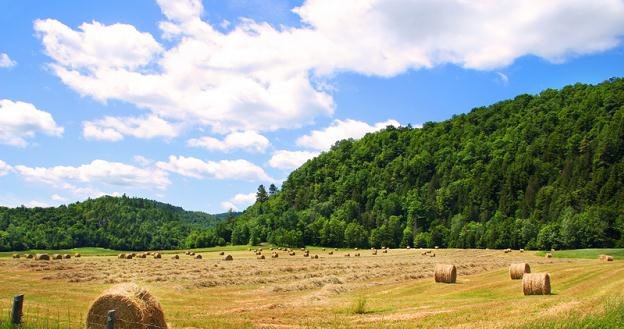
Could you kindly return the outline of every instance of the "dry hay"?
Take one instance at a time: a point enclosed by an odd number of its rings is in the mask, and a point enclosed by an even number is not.
[[[33,254],[26,254],[25,258],[26,257],[28,259],[32,259],[34,257]]]
[[[388,250],[387,249],[383,249],[382,252],[383,253],[387,253]]]
[[[146,290],[139,287],[135,284],[121,284],[113,287],[105,292],[94,301],[89,310],[86,321],[86,329],[100,329],[106,326],[107,314],[109,310],[115,310],[115,322],[114,327],[119,328],[158,329],[165,329],[168,327],[165,321],[162,309],[155,297]]]
[[[297,254],[293,251],[289,251],[291,252],[288,252],[289,256],[294,256]]]
[[[12,257],[14,259],[19,259],[20,257],[20,255],[18,254],[13,254]]]
[[[333,255],[333,251],[329,251],[328,253],[329,255]]]
[[[348,253],[343,256],[345,257],[350,257],[350,253]]]
[[[599,256],[599,259],[602,261],[613,261],[613,257],[611,256],[602,254],[602,255]]]
[[[161,259],[162,257],[163,256],[159,253],[154,253],[153,255],[154,259]]]
[[[225,261],[233,261],[233,259],[232,255],[229,255],[229,254],[222,259]]]
[[[271,258],[278,258],[279,256],[280,255],[276,252],[274,252],[271,254]]]
[[[197,254],[193,256],[195,257],[193,258],[198,259],[202,259],[202,255],[198,254]]]
[[[522,253],[525,251],[524,249],[520,249],[519,252]]]
[[[434,253],[430,253],[430,255],[428,256],[432,257],[436,257],[436,254]]]
[[[359,257],[360,255],[360,253],[355,253],[354,255],[355,257]]]
[[[144,253],[137,255],[138,258],[146,258],[147,255]]]
[[[326,248],[322,248],[322,251],[326,251]]]
[[[36,254],[35,257],[36,260],[50,260],[50,256],[47,254]]]
[[[179,259],[180,258],[179,255],[175,254],[177,255],[173,255],[172,258],[173,259]]]
[[[373,250],[372,253],[372,255],[377,255],[377,250]]]
[[[53,260],[59,260],[63,259],[63,256],[59,254],[53,254],[52,257]]]
[[[125,259],[126,258],[126,254],[120,253],[122,254],[118,254],[118,259]]]
[[[526,273],[523,277],[523,289],[524,295],[550,295],[551,291],[550,276],[548,273]]]
[[[130,254],[126,254],[125,256],[125,259],[132,259],[136,256],[135,255],[134,253]]]
[[[264,255],[261,255],[257,256],[257,259],[262,260],[266,259],[265,258],[265,256]]]
[[[435,264],[434,276],[435,282],[448,283],[456,283],[457,271],[455,265],[441,264]]]
[[[310,258],[317,259],[319,258],[319,256],[315,254],[316,255],[314,255]]]
[[[524,274],[526,273],[530,273],[531,272],[529,264],[525,263],[515,263],[510,265],[509,270],[510,276],[512,280],[517,280],[522,279]]]
[[[76,258],[80,258],[81,256],[81,254],[79,253],[77,253],[73,256]]]
[[[224,251],[222,251],[218,253],[220,254],[218,255],[223,256],[224,255]]]
[[[546,253],[545,258],[552,258],[552,253]]]
[[[69,254],[64,254],[63,257],[65,259],[71,259],[71,255]]]
[[[504,250],[505,253],[509,253],[512,251],[510,250],[512,249],[508,248]]]
[[[439,249],[439,246],[436,246],[433,248],[438,249]]]

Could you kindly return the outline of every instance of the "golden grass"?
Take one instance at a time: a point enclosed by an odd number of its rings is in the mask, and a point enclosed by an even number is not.
[[[360,257],[343,257],[350,250],[333,250],[333,256],[319,248],[317,261],[302,257],[280,257],[258,262],[254,252],[246,250],[227,250],[234,260],[225,262],[218,251],[203,252],[203,260],[180,252],[178,260],[167,257],[157,260],[152,258],[118,259],[114,257],[84,257],[49,261],[4,258],[0,260],[0,305],[19,293],[26,294],[25,313],[30,315],[37,310],[43,316],[71,313],[71,319],[84,318],[91,302],[103,291],[117,283],[135,282],[147,288],[160,302],[168,322],[175,328],[419,328],[426,327],[465,328],[513,328],[536,320],[555,318],[568,311],[583,314],[597,312],[605,300],[624,291],[624,263],[620,261],[604,262],[537,257],[533,252],[504,253],[499,250],[436,250],[436,258],[422,257],[418,249],[395,249],[376,255],[362,253]],[[509,280],[508,268],[510,263],[531,263],[533,271],[551,273],[553,296],[523,296],[522,282]],[[432,278],[435,263],[455,264],[457,271],[457,285],[437,285]],[[356,297],[366,301],[364,313],[358,314],[352,310]]]

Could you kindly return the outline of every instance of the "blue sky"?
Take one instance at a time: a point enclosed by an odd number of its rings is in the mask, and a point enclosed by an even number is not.
[[[106,1],[0,1],[0,205],[52,206],[110,193],[146,197],[192,209],[217,213],[232,207],[241,210],[251,203],[258,184],[280,184],[294,168],[342,138],[356,138],[390,124],[412,125],[448,119],[455,114],[522,94],[577,83],[596,83],[624,75],[624,2],[611,0],[595,1],[510,2],[477,6],[457,1],[351,0],[266,1],[262,0]]]

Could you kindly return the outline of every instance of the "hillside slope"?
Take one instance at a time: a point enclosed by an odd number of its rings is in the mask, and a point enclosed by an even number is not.
[[[8,208],[0,207],[0,250],[49,249],[61,249],[90,246],[126,250],[172,249],[186,247],[202,247],[225,244],[225,240],[218,238],[216,232],[219,227],[226,225],[227,215],[210,215],[202,212],[186,211],[182,208],[151,200],[138,198],[104,196],[99,198],[53,208]]]
[[[284,245],[369,246],[428,246],[512,248],[574,248],[624,246],[624,79],[613,79],[597,85],[576,84],[559,90],[546,90],[537,95],[524,95],[486,107],[479,108],[440,123],[427,123],[420,129],[408,127],[389,127],[381,132],[369,134],[357,141],[347,140],[339,142],[330,150],[311,160],[290,174],[281,191],[256,203],[245,212],[232,229],[232,241],[239,243],[256,242],[265,240]]]

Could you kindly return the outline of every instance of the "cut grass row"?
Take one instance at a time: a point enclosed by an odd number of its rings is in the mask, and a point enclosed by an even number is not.
[[[564,258],[587,259],[598,259],[599,255],[604,254],[612,256],[616,259],[624,259],[624,248],[612,248],[610,249],[585,249],[563,250],[552,252],[552,256],[556,258]],[[539,256],[543,256],[547,253],[544,251],[539,251],[535,254]]]

